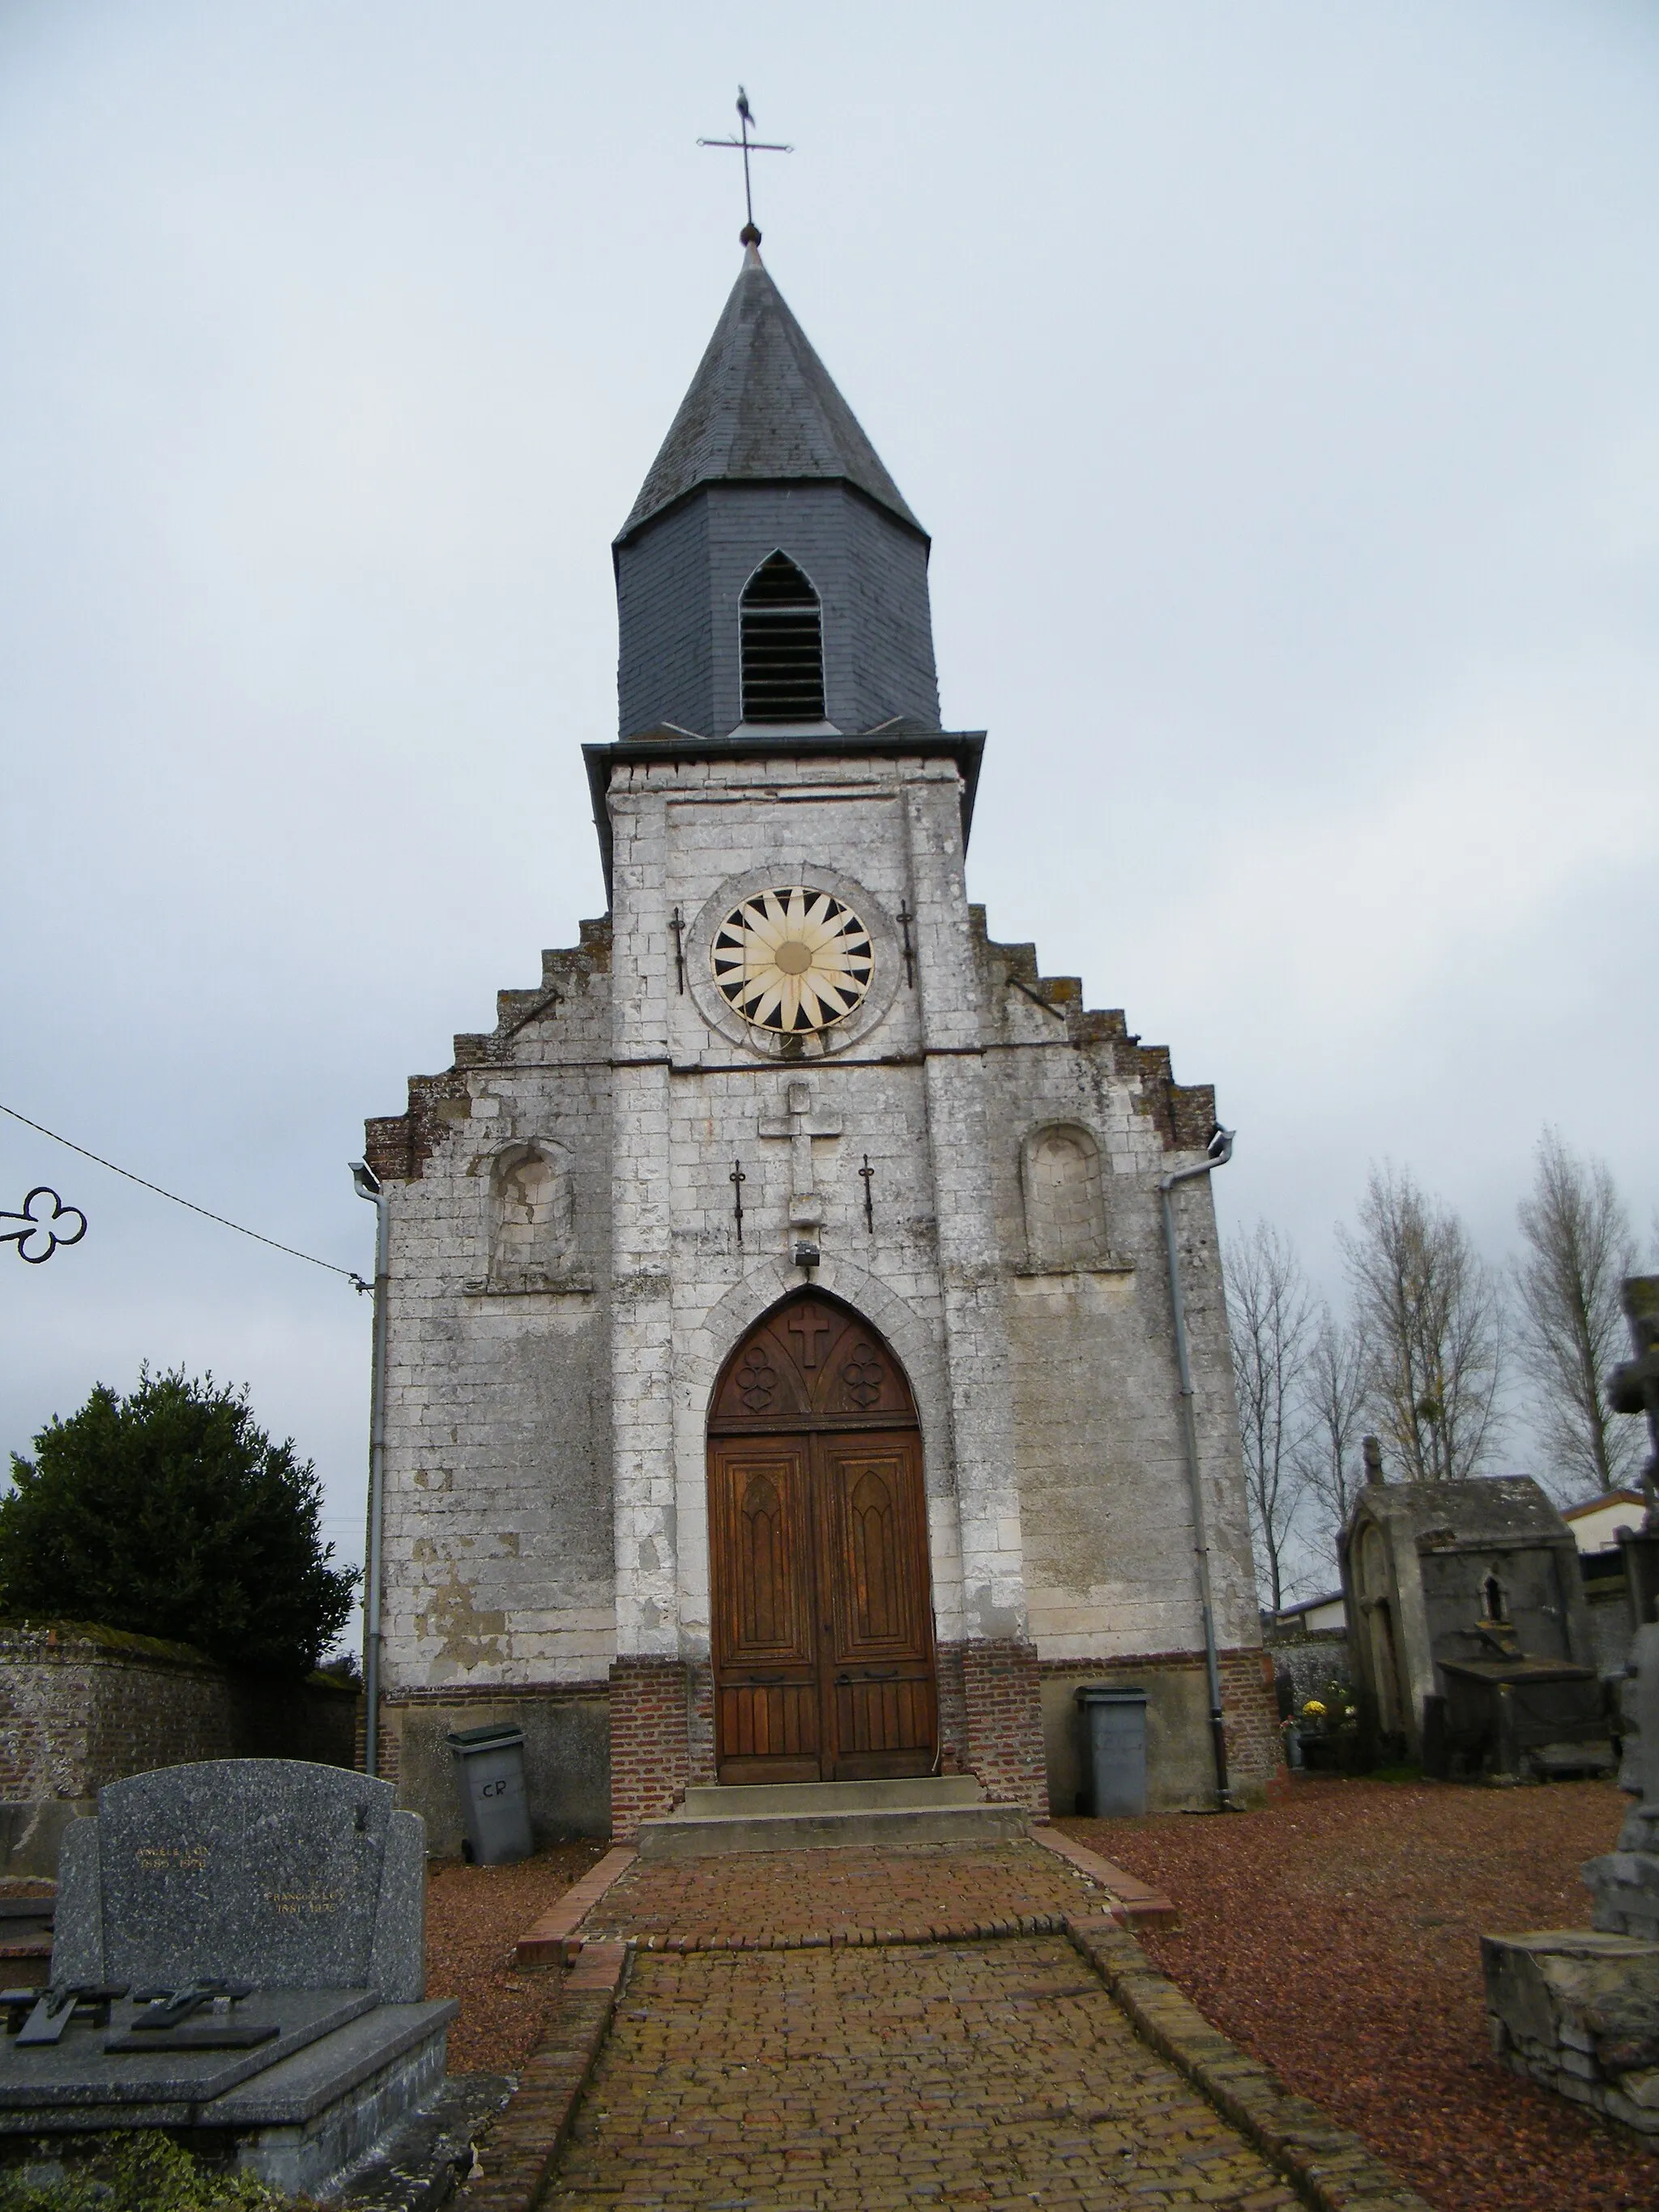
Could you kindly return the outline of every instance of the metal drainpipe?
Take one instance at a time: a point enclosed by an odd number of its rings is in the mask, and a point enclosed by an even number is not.
[[[1206,1527],[1202,1492],[1187,1330],[1171,1193],[1178,1183],[1206,1175],[1231,1160],[1235,1133],[1218,1126],[1210,1139],[1204,1162],[1173,1171],[1159,1181],[1178,1368],[1181,1413],[1188,1475],[1206,1653],[1218,1810],[1235,1810],[1230,1790],[1221,1688],[1215,1631]]]
[[[389,1205],[380,1180],[364,1161],[350,1164],[356,1194],[375,1206],[377,1214],[373,1325],[371,1431],[364,1624],[365,1772],[372,1778],[379,1773],[382,1573],[382,1522],[385,1436],[385,1401],[389,1266]]]

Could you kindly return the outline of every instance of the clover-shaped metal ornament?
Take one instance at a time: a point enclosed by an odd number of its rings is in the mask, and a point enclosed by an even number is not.
[[[77,1208],[65,1206],[54,1190],[40,1185],[27,1193],[21,1212],[0,1211],[0,1218],[20,1225],[0,1232],[0,1242],[14,1241],[19,1257],[29,1264],[42,1264],[61,1246],[75,1245],[84,1237],[88,1225],[85,1215]]]

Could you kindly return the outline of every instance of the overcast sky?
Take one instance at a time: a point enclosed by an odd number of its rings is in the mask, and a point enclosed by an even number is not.
[[[1326,1280],[1371,1159],[1407,1164],[1503,1257],[1542,1125],[1609,1161],[1644,1230],[1656,1207],[1655,847],[1659,832],[1659,10],[1648,0],[1455,0],[781,9],[368,0],[0,0],[0,706],[5,757],[4,1103],[212,1208],[344,1266],[368,1266],[373,1218],[349,1187],[364,1115],[400,1111],[404,1089],[605,903],[578,747],[616,732],[610,550],[739,267],[738,164],[694,143],[727,131],[740,78],[764,132],[797,148],[756,164],[771,270],[934,542],[933,603],[946,722],[991,732],[969,880],[1000,939],[1024,939],[1217,1094],[1240,1143],[1217,1188],[1227,1226],[1271,1216]],[[318,1461],[343,1557],[361,1556],[369,1316],[342,1279],[243,1242],[0,1120],[0,1206],[45,1181],[88,1212],[86,1241],[37,1268],[0,1253],[0,1440],[16,1447],[100,1379],[126,1388],[145,1358],[250,1383],[260,1418]]]

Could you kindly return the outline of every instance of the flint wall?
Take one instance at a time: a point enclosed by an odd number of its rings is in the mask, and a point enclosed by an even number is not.
[[[69,1820],[94,1812],[97,1790],[108,1783],[160,1767],[225,1757],[279,1757],[351,1767],[359,1701],[356,1689],[316,1676],[295,1683],[234,1674],[186,1646],[82,1624],[0,1624],[0,1874],[52,1875],[60,1836]]]

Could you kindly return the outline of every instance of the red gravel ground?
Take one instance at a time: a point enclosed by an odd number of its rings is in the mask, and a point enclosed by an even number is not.
[[[554,1847],[515,1865],[484,1869],[452,1861],[431,1863],[428,1882],[427,1993],[430,1998],[457,1996],[462,2010],[449,2031],[447,2067],[453,2073],[515,2071],[538,2041],[560,1983],[557,1974],[516,1970],[512,1959],[517,1939],[605,1854],[605,1843],[584,1840]]]
[[[1577,1876],[1581,1861],[1612,1847],[1626,1802],[1609,1783],[1505,1790],[1320,1778],[1297,1781],[1289,1802],[1257,1814],[1060,1823],[1065,1831],[1169,1893],[1182,1911],[1182,1930],[1142,1936],[1146,1950],[1215,2024],[1367,2142],[1441,2212],[1602,2212],[1659,2206],[1659,2159],[1626,2134],[1500,2069],[1489,2053],[1477,1936],[1589,1923],[1589,1894]]]

